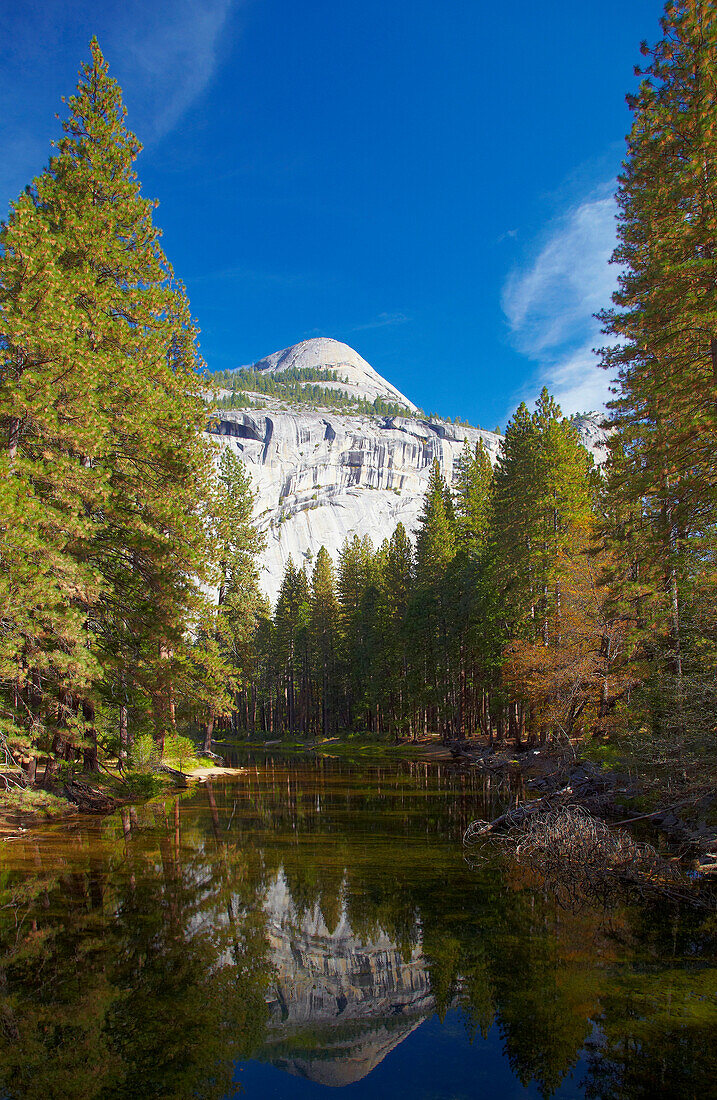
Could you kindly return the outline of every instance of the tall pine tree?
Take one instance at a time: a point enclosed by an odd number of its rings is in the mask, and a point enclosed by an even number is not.
[[[0,264],[0,416],[8,434],[2,466],[2,498],[11,506],[0,540],[4,561],[3,602],[27,574],[35,579],[4,634],[2,653],[6,709],[41,748],[62,753],[84,732],[91,748],[98,688],[121,717],[130,701],[151,712],[160,743],[175,714],[175,684],[206,602],[199,583],[208,577],[210,555],[203,505],[210,495],[210,446],[201,437],[207,413],[197,383],[196,333],[183,287],[175,281],[152,220],[155,202],[142,198],[133,165],[141,147],[126,127],[121,94],[94,39],[56,151],[47,169],[15,204],[2,234]]]
[[[669,0],[661,23],[663,36],[653,47],[641,46],[645,60],[639,92],[627,99],[634,117],[618,192],[618,244],[613,259],[622,266],[613,308],[602,314],[606,332],[619,340],[603,353],[604,364],[617,376],[609,473],[609,491],[613,545],[629,554],[625,572],[632,600],[632,615],[651,657],[656,680],[662,677],[666,687],[654,709],[681,743],[688,726],[686,709],[694,716],[714,705],[710,687],[717,651],[714,634],[714,580],[717,544],[717,284],[717,14],[709,0]],[[663,661],[652,659],[659,650]]]

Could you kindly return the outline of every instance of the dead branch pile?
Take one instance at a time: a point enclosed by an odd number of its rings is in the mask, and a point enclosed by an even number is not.
[[[572,909],[583,898],[607,900],[618,885],[655,890],[676,898],[682,895],[681,887],[686,886],[686,879],[677,864],[664,858],[652,845],[636,841],[624,830],[610,826],[579,805],[547,806],[543,799],[541,807],[530,804],[515,807],[499,818],[503,830],[499,838],[510,848],[516,858],[549,882],[561,904]],[[497,823],[473,822],[465,834],[464,843],[469,849],[491,832]]]
[[[573,797],[572,788],[568,787],[555,792],[551,795],[517,803],[492,821],[476,820],[470,823],[465,832],[463,839],[464,846],[470,847],[489,834],[503,830],[513,830],[524,826],[527,821],[534,816],[552,812],[563,806],[565,802]]]
[[[66,798],[77,806],[80,811],[87,813],[104,813],[111,812],[120,804],[118,800],[78,780],[73,780],[64,786],[63,792]]]
[[[626,881],[653,882],[666,883],[681,880],[680,872],[651,845],[634,840],[625,830],[610,826],[579,806],[567,806],[532,817],[523,828],[512,828],[509,838],[514,842],[516,856],[547,875],[574,873],[581,879],[592,881],[608,872]]]

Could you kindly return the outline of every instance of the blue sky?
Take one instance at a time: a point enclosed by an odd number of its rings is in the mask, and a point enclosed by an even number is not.
[[[662,4],[654,0],[550,0],[490,4],[476,0],[130,0],[25,0],[0,5],[0,204],[2,210],[46,163],[62,95],[70,93],[95,32],[126,97],[130,124],[146,146],[137,165],[145,194],[159,198],[165,249],[188,290],[209,368],[235,367],[316,334],[343,339],[425,410],[461,416],[490,429],[547,382],[569,412],[598,406],[606,397],[607,379],[595,366],[590,349],[601,340],[591,313],[608,303],[616,272],[607,263],[614,241],[614,185],[630,120],[623,96],[634,84],[639,42],[656,39]]]

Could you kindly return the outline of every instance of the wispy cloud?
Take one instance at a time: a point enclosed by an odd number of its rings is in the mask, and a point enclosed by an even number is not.
[[[174,0],[170,3],[149,3],[145,0],[132,0],[130,11],[122,21],[121,33],[111,34],[111,46],[123,68],[130,68],[134,96],[145,120],[151,127],[151,138],[157,139],[171,131],[192,104],[202,93],[211,81],[218,63],[222,35],[236,0]]]
[[[356,332],[399,325],[406,323],[410,320],[409,316],[403,313],[399,312],[390,313],[386,312],[381,312],[372,320],[352,326],[349,330],[351,332]]]
[[[537,363],[537,376],[528,393],[521,393],[521,397],[534,396],[535,389],[545,385],[555,394],[565,412],[602,408],[609,395],[609,380],[590,349],[604,341],[594,314],[609,304],[618,271],[609,262],[615,243],[615,206],[612,183],[603,186],[550,225],[542,246],[532,261],[512,272],[503,290],[502,304],[515,348]]]
[[[89,39],[96,34],[110,66],[110,73],[120,81],[128,108],[128,123],[147,146],[169,133],[208,87],[230,45],[232,17],[245,0],[59,0],[42,3],[29,2],[20,4],[0,3],[0,143],[4,152],[0,169],[0,206],[15,195],[46,163],[51,151],[50,142],[60,131],[53,114],[66,115],[59,98],[72,92],[80,62],[89,58]]]

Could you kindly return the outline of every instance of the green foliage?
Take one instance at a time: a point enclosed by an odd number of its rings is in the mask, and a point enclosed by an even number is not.
[[[64,798],[43,790],[14,788],[16,789],[3,790],[0,796],[0,808],[4,814],[15,811],[23,813],[38,814],[51,818],[59,817],[69,812],[75,812],[75,807]]]
[[[135,766],[137,770],[132,770],[124,772],[125,788],[123,793],[125,797],[134,801],[153,798],[166,791],[166,782],[160,776],[149,771],[143,770],[143,766],[139,761]],[[152,760],[153,765],[158,761]],[[145,761],[148,754],[145,753]]]
[[[427,489],[416,542],[416,574],[419,585],[429,586],[435,582],[455,553],[455,540],[456,536],[454,511],[448,488],[441,472],[438,460],[434,459]]]
[[[605,332],[617,340],[603,351],[603,363],[616,379],[605,508],[605,534],[616,555],[611,581],[616,608],[631,625],[631,670],[635,685],[641,682],[640,707],[645,724],[655,732],[650,757],[668,754],[670,742],[684,775],[693,770],[695,757],[714,750],[715,700],[712,689],[717,652],[714,582],[717,559],[717,477],[714,456],[717,445],[717,292],[714,276],[714,253],[717,236],[717,22],[713,5],[679,0],[666,4],[661,41],[641,49],[645,59],[639,91],[627,99],[634,117],[618,192],[618,244],[613,258],[622,268],[613,308],[602,313]]]
[[[130,762],[131,767],[138,772],[144,772],[150,770],[161,762],[161,754],[159,748],[154,738],[148,733],[135,738],[131,751]]]
[[[488,451],[479,438],[472,452],[466,440],[458,464],[455,489],[457,525],[457,535],[460,545],[468,551],[480,554],[486,548],[490,518],[490,509],[493,478],[493,472]]]
[[[220,646],[200,660],[195,642],[215,613],[206,591],[223,566],[214,562],[215,545],[226,553],[218,529],[237,519],[244,557],[231,544],[232,594],[254,583],[245,503],[252,498],[247,486],[235,484],[234,513],[222,503],[224,467],[214,479],[213,446],[205,440],[206,406],[198,390],[197,373],[202,366],[187,297],[162,250],[153,215],[156,203],[142,196],[134,165],[142,146],[127,128],[120,90],[94,40],[75,95],[68,99],[64,131],[47,168],[13,205],[0,234],[0,417],[8,444],[0,455],[0,615],[0,718],[14,748],[96,766],[98,750],[152,727],[159,744],[183,710],[224,707],[233,654]]]
[[[180,771],[198,766],[198,754],[196,744],[188,737],[173,733],[165,737],[163,762]]]

